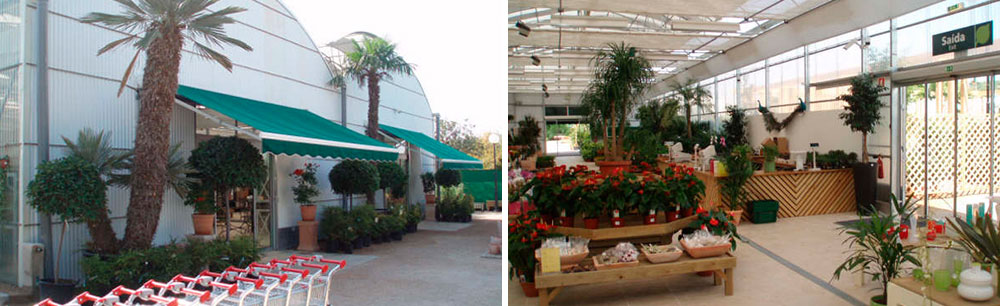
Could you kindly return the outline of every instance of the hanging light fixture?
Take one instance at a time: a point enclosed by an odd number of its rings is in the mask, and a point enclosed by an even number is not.
[[[520,21],[516,21],[515,25],[518,29],[519,36],[520,35],[524,37],[528,37],[531,31],[531,30],[527,25]]]

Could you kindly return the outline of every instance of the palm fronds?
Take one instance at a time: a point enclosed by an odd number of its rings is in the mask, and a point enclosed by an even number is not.
[[[990,263],[997,264],[1000,260],[1000,237],[996,226],[991,218],[978,218],[972,226],[963,221],[948,217],[947,221],[949,225],[959,236],[955,241],[962,245],[977,262]]]

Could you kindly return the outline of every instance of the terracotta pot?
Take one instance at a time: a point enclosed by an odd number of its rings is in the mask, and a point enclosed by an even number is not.
[[[680,216],[681,218],[686,217],[693,215],[693,213],[694,209],[689,207],[690,208],[685,208],[681,209]]]
[[[315,221],[316,217],[317,206],[315,205],[300,205],[300,210],[303,222],[304,221]]]
[[[436,202],[436,198],[434,194],[432,193],[428,194],[425,194],[425,200],[427,204],[435,204]]]
[[[598,229],[599,225],[599,218],[584,218],[584,224],[586,229]]]
[[[524,293],[526,297],[538,297],[539,293],[538,290],[533,282],[530,283],[526,282],[520,282],[520,284]]]
[[[599,168],[601,174],[609,175],[618,171],[627,171],[632,162],[629,161],[600,161],[596,163]]]
[[[213,232],[213,228],[215,221],[215,214],[192,214],[192,218],[195,234],[196,235],[211,235]]]
[[[726,212],[731,216],[734,225],[739,225],[742,217],[743,211],[744,210],[731,210]]]
[[[574,217],[560,217],[560,225],[564,227],[573,227],[574,225]]]
[[[677,220],[678,218],[678,212],[675,210],[669,210],[665,212],[666,220],[666,222],[672,222]]]
[[[655,214],[651,214],[649,215],[648,215],[643,219],[643,223],[646,225],[655,224],[656,222],[656,216]]]

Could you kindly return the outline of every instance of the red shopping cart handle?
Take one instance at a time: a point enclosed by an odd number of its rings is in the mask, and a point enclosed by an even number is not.
[[[198,298],[199,302],[204,303],[210,300],[211,295],[211,291],[205,291],[197,290],[189,288],[181,288],[180,293],[190,296],[194,296]]]
[[[51,299],[48,298],[34,305],[35,306],[61,306],[61,304],[56,303],[51,300]]]
[[[278,263],[286,265],[293,265],[292,261],[290,260],[285,260],[273,259],[269,262],[272,266]]]
[[[208,276],[214,278],[218,278],[222,276],[222,274],[220,273],[212,272],[208,270],[205,270],[200,273],[199,272],[199,276]]]
[[[224,270],[227,272],[248,273],[249,272],[248,269],[244,269],[233,267],[235,266],[231,266],[227,268]]]
[[[209,283],[209,286],[219,288],[227,291],[227,294],[231,296],[231,295],[235,294],[238,288],[235,284],[227,284],[213,281]]]
[[[316,258],[316,256],[304,256],[296,255],[292,254],[294,255],[289,256],[289,260],[297,260],[314,261]]]
[[[301,266],[306,267],[317,269],[319,269],[323,272],[321,273],[325,273],[328,271],[329,267],[328,265],[322,265],[306,263],[302,263]]]
[[[302,277],[307,277],[309,274],[309,270],[301,269],[296,269],[284,267],[280,269],[280,270],[284,272],[289,272],[298,273],[302,275]]]
[[[249,264],[249,269],[258,268],[270,269],[274,269],[275,268],[273,265],[256,263],[257,262],[254,262]]]
[[[211,277],[207,276],[191,277],[179,274],[172,278],[171,282],[194,283],[202,286],[206,286],[212,281]]]
[[[330,263],[339,265],[341,269],[346,265],[346,261],[344,260],[335,260],[321,259],[318,261],[325,263]]]
[[[148,288],[166,289],[175,292],[179,292],[183,286],[178,283],[164,283],[158,282],[154,280],[150,280],[144,283],[143,287]]]
[[[236,281],[240,281],[252,283],[255,285],[255,289],[259,288],[263,285],[263,280],[261,279],[255,279],[239,276],[235,277]]]
[[[287,274],[278,274],[266,272],[259,272],[259,275],[266,277],[268,277],[275,278],[279,280],[279,283],[284,283],[287,279]]]

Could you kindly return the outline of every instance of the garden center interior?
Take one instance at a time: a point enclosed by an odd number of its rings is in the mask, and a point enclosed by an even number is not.
[[[766,305],[930,305],[998,305],[996,272],[991,270],[999,250],[987,237],[1000,200],[1000,129],[996,105],[1000,59],[993,25],[1000,16],[999,1],[730,0],[688,1],[508,1],[508,122],[511,138],[509,261],[514,268],[507,291],[511,305]],[[651,256],[681,251],[654,244],[679,244],[668,236],[680,230],[694,239],[707,224],[708,239],[726,237],[725,248],[713,258],[685,245],[683,256],[668,263],[654,262]],[[989,290],[982,299],[970,291],[977,271],[985,273]],[[548,235],[590,239],[575,244],[572,238],[540,239]],[[878,252],[894,248],[907,255],[887,256]],[[579,244],[593,257],[575,257]],[[529,227],[538,222],[556,225],[555,229]],[[550,262],[541,251],[558,247]],[[936,278],[954,282],[942,288]],[[541,246],[537,260],[528,254]]]

